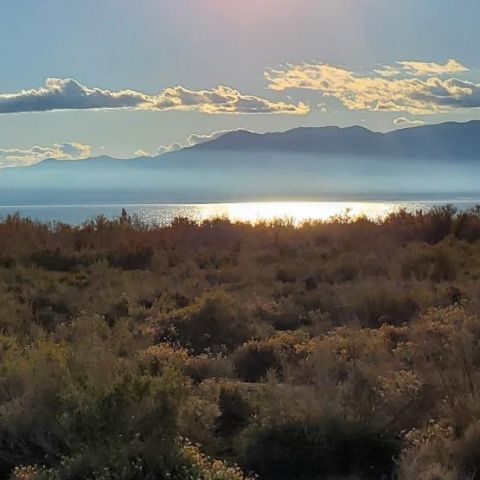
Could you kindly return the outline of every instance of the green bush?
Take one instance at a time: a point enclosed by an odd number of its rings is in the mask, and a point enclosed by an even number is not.
[[[74,272],[90,264],[92,261],[84,257],[80,257],[76,255],[69,255],[61,252],[60,248],[57,248],[54,252],[47,250],[36,252],[30,256],[32,263],[40,268],[50,271],[67,272]]]
[[[236,434],[248,425],[253,414],[253,410],[249,403],[245,400],[238,390],[234,390],[222,388],[219,398],[220,415],[217,420],[216,425],[216,432],[223,437],[230,437]]]
[[[248,382],[257,382],[263,379],[267,374],[271,370],[281,371],[281,365],[280,360],[274,346],[254,341],[251,341],[246,344],[237,350],[233,356],[233,361],[235,370],[241,380]]]
[[[352,476],[368,480],[392,475],[395,467],[395,459],[399,453],[399,444],[397,440],[366,424],[349,424],[333,417],[316,423],[312,422],[306,424],[298,422],[269,427],[261,427],[249,434],[244,446],[244,466],[255,471],[265,480],[279,480],[323,478],[327,479]]]
[[[128,270],[141,270],[148,269],[151,265],[154,253],[153,249],[149,247],[137,247],[135,249],[117,252],[109,255],[108,260],[112,267]]]
[[[419,307],[416,301],[408,295],[379,290],[381,291],[369,293],[362,297],[358,306],[357,314],[362,324],[372,328],[379,327],[383,324],[400,325],[411,320],[418,311]]]
[[[165,318],[160,326],[159,334],[160,338],[166,336],[186,347],[192,349],[195,353],[231,351],[246,341],[254,335],[255,331],[254,327],[244,308],[232,296],[222,292],[217,292],[206,296],[194,305],[174,312]]]

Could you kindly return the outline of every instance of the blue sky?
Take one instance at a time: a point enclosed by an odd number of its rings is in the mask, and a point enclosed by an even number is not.
[[[415,124],[479,118],[480,61],[478,57],[480,2],[469,0],[223,0],[55,0],[4,0],[2,4],[0,107],[0,157],[21,161],[44,155],[63,157],[105,154],[127,158],[140,150],[153,155],[159,147],[178,142],[185,145],[190,134],[206,134],[220,130],[244,128],[260,131],[282,130],[305,125],[362,125],[379,131]],[[384,102],[371,97],[367,84],[386,91],[397,91],[396,97]],[[45,88],[47,78],[74,79],[75,83],[55,83]],[[399,61],[421,61],[421,65],[399,65]],[[39,152],[30,154],[33,147],[44,148]],[[219,92],[220,85],[231,89]],[[385,74],[387,65],[393,76]],[[27,96],[22,90],[34,90]]]

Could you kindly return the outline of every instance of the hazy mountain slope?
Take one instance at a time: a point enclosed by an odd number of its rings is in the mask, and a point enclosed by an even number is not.
[[[257,134],[243,131],[229,133],[213,141],[154,158],[146,157],[129,161],[102,157],[73,162],[48,160],[31,167],[0,169],[0,204],[64,203],[197,202],[288,199],[401,198],[409,197],[475,195],[480,193],[479,181],[480,121],[461,124],[452,123],[406,129],[383,134],[356,127],[341,129],[336,127],[318,128],[301,128],[282,133]]]
[[[281,133],[258,134],[244,131],[231,132],[214,141],[199,145],[193,148],[199,151],[259,151],[284,152],[289,151],[320,154],[367,155],[394,157],[453,158],[477,158],[480,154],[480,120],[464,123],[450,123],[402,129],[387,133],[376,133],[359,126],[344,128],[335,127],[313,128],[300,128]]]

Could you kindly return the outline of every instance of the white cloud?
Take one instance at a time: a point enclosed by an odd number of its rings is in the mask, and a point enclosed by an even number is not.
[[[440,75],[413,77],[405,71],[400,78],[386,76],[381,72],[373,75],[359,74],[343,67],[320,63],[318,64],[306,64],[288,65],[279,69],[268,69],[265,74],[270,90],[281,91],[294,88],[320,91],[324,96],[336,98],[348,109],[355,110],[406,112],[412,114],[427,114],[448,112],[457,109],[480,108],[480,84],[450,77],[446,78]],[[421,64],[427,66],[422,67],[418,65],[408,67],[426,72],[434,70],[438,64]],[[444,70],[458,68],[448,62],[443,66]]]
[[[142,149],[137,149],[139,150],[135,151],[134,156],[139,158],[140,157],[146,157],[150,156],[149,153]]]
[[[384,65],[386,66],[381,66],[378,68],[374,69],[374,73],[384,77],[393,77],[398,75],[401,74],[401,70],[398,68],[394,66]]]
[[[422,76],[435,75],[440,75],[458,73],[467,72],[469,69],[454,59],[450,59],[444,64],[440,64],[432,62],[406,61],[401,61],[397,62],[404,70],[412,75]]]
[[[190,135],[187,141],[187,146],[194,146],[199,144],[208,142],[219,138],[227,134],[238,130],[237,128],[232,130],[222,130],[213,132],[209,134],[194,134]]]
[[[27,149],[19,148],[0,148],[0,168],[12,166],[25,166],[34,164],[46,159],[69,160],[77,160],[87,158],[91,155],[92,149],[90,146],[79,143],[56,143],[52,146],[48,147],[36,146]]]
[[[372,71],[377,74],[384,77],[393,77],[403,75],[419,76],[420,77],[424,76],[443,75],[468,72],[469,69],[456,60],[450,59],[445,64],[441,64],[433,62],[407,61],[400,61],[396,62],[396,65],[382,65]]]
[[[186,147],[188,145],[182,145],[181,143],[175,142],[168,145],[158,147],[157,151],[157,155],[161,155],[167,153],[169,153],[180,150]]]
[[[221,86],[208,90],[195,91],[180,86],[172,88],[167,88],[156,95],[150,95],[132,90],[125,90],[115,91],[85,86],[73,79],[49,78],[43,87],[36,89],[25,90],[15,93],[0,93],[0,113],[39,112],[61,110],[116,109],[130,108],[144,110],[166,110],[197,111],[209,114],[253,114],[258,113],[303,114],[308,113],[309,109],[307,105],[272,101],[251,95],[245,95],[236,90],[229,87]]]
[[[192,147],[200,144],[215,140],[226,134],[240,130],[238,129],[234,129],[232,130],[223,130],[217,131],[207,134],[192,134],[188,137],[186,141],[182,143],[179,142],[175,142],[169,145],[161,146],[157,149],[157,153],[160,155],[180,150],[184,148]]]
[[[393,122],[394,125],[401,126],[416,126],[423,125],[425,122],[421,120],[417,120],[411,119],[404,117],[397,117]]]

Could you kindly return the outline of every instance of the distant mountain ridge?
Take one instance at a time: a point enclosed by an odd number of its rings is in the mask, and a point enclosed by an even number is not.
[[[372,131],[361,126],[341,127],[334,126],[320,127],[301,127],[281,132],[258,133],[246,130],[238,130],[227,132],[218,138],[176,151],[153,157],[142,157],[122,160],[107,156],[93,157],[69,162],[108,163],[112,161],[119,162],[129,161],[149,164],[152,159],[173,159],[185,153],[225,152],[292,153],[322,155],[375,156],[413,158],[445,158],[454,157],[459,158],[480,159],[480,119],[463,123],[449,122],[438,124],[404,128],[384,133]],[[46,159],[31,167],[48,164],[53,165],[64,163],[66,160]]]
[[[262,134],[245,131],[236,131],[227,133],[215,140],[198,145],[191,148],[202,151],[260,151],[283,152],[292,151],[300,153],[358,155],[372,155],[412,157],[439,157],[444,158],[455,155],[464,158],[476,158],[480,156],[480,121],[472,121],[464,123],[449,122],[441,124],[420,126],[400,129],[385,133],[373,132],[363,127],[357,126],[343,128],[339,127],[302,127],[279,133],[268,133]]]
[[[0,169],[0,205],[94,203],[189,203],[274,200],[392,199],[466,196],[480,198],[480,120],[466,123],[448,123],[402,129],[386,133],[373,132],[362,127],[335,127],[299,128],[283,132],[262,134],[245,131],[230,132],[211,141],[156,157],[144,157],[127,160],[100,157],[74,161],[46,160],[30,167]]]

